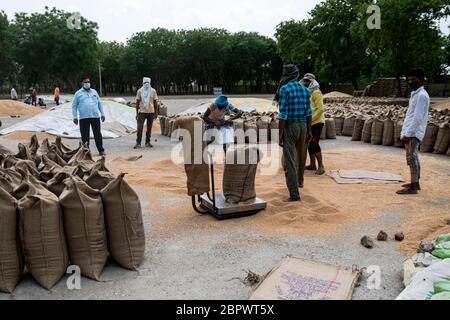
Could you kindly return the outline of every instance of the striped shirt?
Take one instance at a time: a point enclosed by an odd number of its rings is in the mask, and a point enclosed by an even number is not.
[[[278,119],[287,121],[289,123],[298,123],[307,122],[307,118],[312,117],[312,110],[310,98],[311,97],[309,89],[304,86],[297,81],[293,81],[281,87],[280,92],[279,109]]]

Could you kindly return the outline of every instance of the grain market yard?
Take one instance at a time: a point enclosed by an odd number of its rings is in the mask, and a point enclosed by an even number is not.
[[[287,254],[348,267],[356,265],[360,268],[376,265],[382,268],[382,290],[368,290],[366,274],[354,292],[354,299],[395,299],[403,289],[401,273],[403,261],[414,252],[421,239],[432,239],[435,235],[450,232],[447,222],[450,217],[450,157],[422,153],[423,191],[419,196],[407,197],[396,196],[399,185],[374,186],[338,185],[327,176],[317,177],[308,172],[305,188],[302,192],[303,202],[299,204],[286,204],[281,201],[287,196],[283,173],[279,171],[276,176],[257,176],[257,195],[270,203],[267,210],[254,217],[219,222],[210,217],[196,214],[193,210],[185,186],[186,179],[182,167],[175,166],[169,159],[172,146],[168,138],[160,136],[158,131],[154,136],[157,141],[153,150],[133,150],[135,135],[113,140],[106,140],[107,165],[114,173],[127,172],[127,179],[139,194],[143,208],[147,242],[146,257],[139,273],[122,270],[112,263],[107,264],[100,283],[82,278],[81,290],[69,292],[64,279],[50,292],[40,288],[29,276],[18,286],[14,296],[0,294],[0,300],[15,299],[240,299],[247,299],[253,289],[232,278],[246,276],[245,269],[264,275]],[[351,142],[349,138],[340,137],[322,143],[327,170],[348,169],[382,170],[402,174],[408,179],[409,175],[403,150],[391,147],[381,147]],[[387,243],[376,242],[376,247],[370,251],[359,244],[363,235],[375,237],[381,229],[389,233],[390,239]],[[16,151],[17,143],[26,141],[26,135],[0,137],[0,143]],[[173,99],[164,102],[175,112],[192,105],[192,101]],[[391,239],[399,231],[405,232],[406,240],[400,244]],[[144,155],[137,163],[124,160],[135,155]],[[5,127],[22,119],[1,119]],[[65,143],[74,147],[79,142],[65,139]],[[216,168],[219,177],[222,169]]]

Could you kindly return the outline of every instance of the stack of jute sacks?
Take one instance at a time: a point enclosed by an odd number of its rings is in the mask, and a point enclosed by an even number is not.
[[[347,136],[352,137],[352,141],[361,141],[375,145],[404,147],[400,140],[401,133],[405,116],[407,112],[407,106],[391,104],[386,104],[374,105],[370,103],[364,104],[355,104],[349,100],[342,103],[336,103],[327,106],[326,111],[327,118],[334,119],[337,135]],[[433,152],[437,154],[445,154],[450,155],[450,110],[446,109],[442,110],[430,109],[429,121],[425,137],[421,145],[421,152]]]
[[[0,145],[0,292],[12,293],[26,270],[44,289],[51,289],[65,274],[69,265],[79,266],[82,276],[99,281],[109,255],[122,267],[131,270],[136,270],[143,261],[145,248],[145,237],[140,200],[135,192],[124,179],[124,174],[117,176],[111,173],[105,166],[105,158],[94,161],[88,148],[81,145],[73,151],[58,138],[53,144],[46,139],[40,144],[34,135],[29,144],[18,144],[19,152],[15,154]]]

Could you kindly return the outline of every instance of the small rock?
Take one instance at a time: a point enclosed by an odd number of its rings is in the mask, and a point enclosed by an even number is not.
[[[374,243],[372,239],[370,237],[366,236],[364,236],[361,240],[361,245],[365,247],[365,248],[372,249],[374,247]]]
[[[427,241],[422,241],[419,246],[419,252],[427,253],[431,253],[432,252],[434,248],[433,249],[433,244]]]
[[[387,241],[388,239],[388,234],[386,232],[382,231],[380,231],[377,237],[377,240],[380,241]]]
[[[405,236],[403,232],[400,232],[395,235],[395,240],[399,242],[402,242],[405,238]]]

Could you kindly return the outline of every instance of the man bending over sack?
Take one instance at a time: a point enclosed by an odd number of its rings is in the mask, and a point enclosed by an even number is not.
[[[397,192],[400,195],[406,195],[417,194],[421,190],[420,181],[420,171],[419,152],[420,144],[424,137],[428,123],[430,103],[430,98],[424,87],[425,73],[423,69],[414,69],[409,73],[408,82],[412,90],[409,106],[404,123],[401,135],[401,141],[406,147],[407,164],[410,168],[411,174],[411,184],[403,185],[404,189]]]

